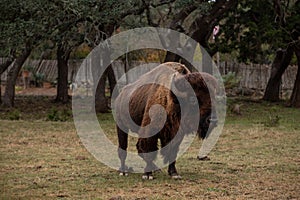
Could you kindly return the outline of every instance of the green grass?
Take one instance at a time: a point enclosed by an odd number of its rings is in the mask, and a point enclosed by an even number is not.
[[[187,152],[178,159],[177,167],[183,178],[182,180],[173,180],[168,177],[165,169],[160,173],[155,174],[156,179],[152,181],[143,181],[140,174],[131,174],[127,177],[119,177],[118,173],[96,160],[84,147],[81,143],[71,119],[64,122],[55,122],[47,120],[47,112],[54,107],[61,111],[71,105],[57,105],[52,103],[49,99],[45,99],[44,103],[35,103],[35,107],[48,109],[38,112],[26,108],[28,100],[24,99],[22,106],[16,108],[20,113],[20,120],[8,120],[8,110],[0,114],[0,199],[157,199],[300,199],[300,192],[300,144],[300,110],[285,107],[284,103],[274,104],[250,101],[246,99],[229,99],[229,107],[236,103],[242,104],[242,115],[236,115],[229,111],[223,132],[216,146],[210,154],[211,161],[198,161],[196,158],[202,141],[195,140]],[[115,126],[111,114],[100,114],[98,117],[107,135],[112,141],[116,142]],[[279,116],[279,121],[274,123],[270,122],[274,116]],[[136,142],[133,138],[130,142],[132,151]]]
[[[258,125],[262,125],[268,127],[278,127],[279,129],[300,130],[300,114],[299,109],[297,109],[285,106],[285,102],[276,103],[272,103],[263,101],[252,101],[248,99],[240,98],[233,98],[228,100],[228,108],[227,113],[226,124],[252,125],[254,124]],[[241,105],[241,111],[242,115],[238,115],[234,114],[230,111],[231,106],[236,103]],[[278,122],[276,122],[276,118],[278,118]]]

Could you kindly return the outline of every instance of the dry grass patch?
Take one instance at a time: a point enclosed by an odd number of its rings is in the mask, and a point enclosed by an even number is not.
[[[183,179],[177,181],[170,179],[167,175],[165,168],[162,173],[156,173],[156,179],[152,181],[143,181],[140,174],[131,174],[127,177],[119,177],[117,172],[102,164],[90,155],[82,145],[72,122],[54,122],[41,120],[19,121],[0,120],[0,199],[152,199],[300,199],[300,153],[300,133],[299,129],[300,115],[300,111],[276,105],[270,111],[284,116],[278,126],[267,126],[263,122],[267,121],[269,116],[261,114],[268,111],[265,105],[253,103],[249,105],[242,116],[237,117],[230,113],[222,135],[216,146],[210,155],[211,161],[198,161],[196,158],[202,142],[195,140],[187,153],[180,158],[177,165]],[[107,114],[98,116],[109,138],[116,140],[115,127],[111,115]],[[254,119],[255,113],[258,117]]]

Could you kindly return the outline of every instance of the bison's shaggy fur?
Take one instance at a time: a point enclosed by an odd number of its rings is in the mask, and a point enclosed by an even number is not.
[[[203,73],[191,73],[183,64],[170,62],[162,64],[143,76],[136,82],[125,87],[115,101],[115,105],[117,120],[117,127],[119,146],[119,157],[121,161],[121,172],[127,171],[125,163],[126,155],[122,149],[126,151],[128,143],[128,134],[129,129],[139,134],[139,138],[136,146],[139,154],[142,156],[146,163],[145,174],[147,178],[151,177],[151,170],[154,166],[153,161],[156,155],[152,154],[148,157],[146,153],[158,151],[158,138],[163,148],[172,141],[167,150],[161,152],[164,157],[164,161],[169,163],[168,173],[173,177],[178,177],[177,171],[175,167],[175,160],[177,155],[178,149],[183,137],[179,137],[175,142],[171,140],[178,134],[185,134],[196,130],[200,138],[205,138],[209,126],[211,117],[215,118],[212,113],[212,107],[214,99],[214,93],[217,82],[211,75]],[[164,85],[152,83],[138,86],[138,82],[150,78],[155,78],[159,80],[170,83]],[[127,104],[123,102],[130,94],[129,105],[129,109],[130,119],[124,115]],[[198,126],[192,126],[195,120],[200,113],[200,120],[195,124]],[[157,104],[162,106],[165,110],[158,108],[151,110]],[[164,121],[164,111],[166,114],[166,120],[164,124],[160,124]],[[183,102],[185,109],[182,109],[179,102]],[[164,73],[163,68],[168,68],[168,73]],[[190,98],[193,92],[197,99]],[[171,91],[167,86],[171,87],[176,89]],[[181,120],[185,123],[180,125]],[[189,86],[193,90],[188,90]]]

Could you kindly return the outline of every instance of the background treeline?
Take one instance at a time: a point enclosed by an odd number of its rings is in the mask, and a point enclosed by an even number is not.
[[[263,1],[255,0],[142,0],[121,1],[117,0],[70,0],[66,1],[58,0],[45,1],[37,0],[1,0],[2,7],[0,15],[0,57],[5,58],[0,67],[1,74],[9,68],[4,94],[1,99],[2,104],[10,107],[14,106],[15,89],[16,81],[27,58],[41,59],[57,59],[57,89],[56,102],[68,102],[68,63],[69,59],[82,59],[96,46],[102,41],[119,32],[132,28],[149,26],[169,28],[183,33],[191,37],[207,50],[211,56],[220,53],[221,60],[229,60],[246,63],[261,64],[272,64],[271,74],[267,84],[263,99],[270,101],[280,101],[281,78],[289,64],[297,64],[298,68],[296,78],[290,100],[290,106],[300,107],[300,44],[299,40],[300,32],[300,0],[269,0]],[[126,60],[143,60],[163,62],[168,61],[186,62],[179,57],[169,52],[154,50],[146,50],[138,52],[133,52],[126,55]],[[107,78],[112,89],[116,82],[113,71],[110,66],[104,76],[100,79],[96,95],[97,103],[97,111],[106,112],[108,108],[105,92],[105,83]],[[212,40],[212,31],[217,24],[221,27],[219,33]]]

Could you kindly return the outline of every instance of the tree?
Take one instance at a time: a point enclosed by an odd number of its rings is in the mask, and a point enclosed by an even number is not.
[[[294,49],[292,45],[289,45],[286,50],[279,49],[277,50],[275,58],[272,64],[271,70],[271,74],[265,91],[263,99],[265,100],[272,101],[278,101],[280,100],[279,96],[281,83],[281,78],[283,74],[287,68],[292,58],[293,53]]]
[[[21,68],[23,64],[29,56],[32,50],[32,49],[31,45],[26,45],[24,49],[20,54],[15,60],[14,63],[8,73],[7,80],[7,82],[5,92],[3,97],[2,102],[5,106],[12,107],[14,106],[15,90],[15,86],[18,75]]]
[[[295,52],[297,59],[298,68],[296,76],[296,80],[295,81],[293,91],[290,100],[290,105],[294,107],[300,108],[300,44],[298,41],[298,43],[295,47]]]
[[[218,1],[210,2],[206,3],[202,3],[204,8],[200,6],[205,12],[197,14],[195,18],[193,18],[192,22],[186,33],[188,35],[196,41],[212,56],[216,53],[216,49],[212,49],[209,44],[209,38],[211,37],[213,29],[224,17],[225,14],[236,7],[238,1],[232,0],[220,0]],[[212,61],[210,57],[204,56],[203,59],[209,59],[207,60],[203,60],[204,66],[204,71],[212,74]],[[191,65],[183,60],[183,61],[187,66]],[[193,55],[195,47],[194,46],[191,55]],[[185,47],[184,51],[187,51],[187,47]],[[204,5],[209,4],[206,6]]]
[[[67,103],[69,99],[68,92],[68,62],[72,48],[71,50],[71,47],[67,47],[62,43],[64,42],[59,42],[57,45],[57,52],[56,50],[57,62],[58,73],[57,84],[57,91],[56,102],[58,102]]]
[[[68,90],[68,62],[71,53],[74,48],[78,46],[84,42],[84,33],[86,18],[86,14],[89,6],[88,2],[83,0],[75,1],[71,3],[58,0],[58,1],[49,2],[48,6],[51,8],[48,12],[43,14],[50,17],[48,18],[51,29],[52,37],[48,38],[56,45],[56,54],[58,74],[57,75],[57,89],[56,102],[66,103],[69,101]],[[52,13],[53,9],[57,12]]]
[[[10,58],[5,64],[1,66],[1,73],[3,73],[14,60],[14,63],[8,74],[6,87],[4,95],[2,101],[5,106],[11,107],[14,105],[15,89],[16,80],[23,64],[29,56],[32,50],[47,34],[47,26],[45,25],[40,13],[46,8],[42,2],[33,0],[27,2],[16,0],[10,1],[4,0],[4,2],[1,2],[2,6],[1,12],[0,31],[0,43],[3,48],[1,50],[1,56]]]
[[[56,25],[52,32],[55,37],[52,40],[56,43],[57,47],[58,73],[58,88],[56,101],[64,102],[68,101],[68,87],[67,83],[68,61],[70,53],[74,47],[78,46],[84,42],[88,44],[92,48],[99,44],[102,41],[111,36],[116,28],[118,27],[124,16],[133,14],[141,8],[137,6],[139,1],[122,2],[115,0],[98,1],[82,0],[75,1],[71,4],[64,1],[56,1],[50,5],[55,11],[55,16],[51,16],[52,23]],[[102,112],[108,112],[107,102],[105,96],[105,84],[106,76],[100,79],[96,92],[96,100],[97,102],[96,107],[101,106],[101,109],[96,109]],[[114,87],[115,83],[113,71],[110,67],[105,75],[109,77],[111,87]]]
[[[220,33],[214,45],[220,52],[227,53],[235,52],[239,61],[243,62],[262,63],[272,63],[271,75],[267,85],[263,99],[269,101],[278,101],[282,75],[290,63],[292,57],[296,49],[296,45],[299,41],[300,25],[299,0],[290,0],[286,1],[272,0],[263,1],[255,0],[243,0],[238,3],[237,9],[227,13],[226,17],[220,23]],[[296,83],[293,87],[297,87]]]
[[[12,53],[9,53],[9,55],[10,55],[4,63],[0,64],[0,74],[1,74],[6,71],[9,66],[11,65],[14,60],[14,55],[13,57]]]
[[[226,12],[228,12],[237,5],[237,1],[233,0],[220,0],[216,1],[202,0],[195,1],[189,0],[173,0],[168,1],[162,1],[156,4],[150,1],[143,1],[146,7],[144,15],[140,15],[140,26],[145,25],[168,28],[181,32],[191,37],[212,54],[216,52],[211,49],[208,43],[210,37],[214,27],[223,17]],[[187,61],[181,58],[177,55],[168,51],[166,56],[165,61],[181,61],[189,67],[190,65]],[[191,51],[191,55],[192,57],[196,46],[190,47],[189,43],[180,46],[183,51]],[[167,49],[173,44],[177,44],[179,39],[175,37],[170,37],[168,44],[164,44]],[[136,27],[137,19],[131,19]]]
[[[299,98],[300,94],[299,85],[300,85],[299,78],[300,65],[299,64],[299,48],[300,24],[300,16],[299,12],[300,6],[300,1],[295,1],[292,7],[277,0],[273,0],[274,6],[277,15],[279,27],[281,31],[285,33],[289,37],[284,40],[282,45],[285,49],[283,53],[277,51],[275,59],[272,66],[272,71],[271,76],[268,82],[267,87],[263,99],[269,101],[279,101],[279,89],[281,82],[281,78],[286,69],[290,63],[294,52],[295,51],[298,62],[298,70],[292,94],[290,100],[290,105],[296,107],[300,107]]]
[[[98,7],[102,9],[94,11],[102,15],[94,15],[94,19],[95,18],[99,19],[94,21],[93,25],[90,29],[95,30],[90,32],[89,37],[86,38],[89,42],[92,47],[94,47],[99,44],[100,41],[103,41],[108,38],[113,34],[115,30],[119,28],[123,21],[126,16],[133,15],[138,15],[142,13],[146,7],[145,4],[141,4],[139,0],[131,1],[124,1],[124,2],[116,0],[108,0],[102,2],[102,6]],[[97,112],[105,113],[109,111],[108,102],[105,92],[106,81],[107,77],[110,85],[111,95],[116,83],[113,70],[110,64],[100,78],[98,83],[95,87],[95,108]],[[100,52],[100,54],[105,55],[101,57],[102,61],[101,63],[107,63],[102,60],[110,60],[108,50],[109,52],[109,48],[107,48],[106,52]],[[96,80],[100,77],[94,77],[94,80]],[[109,15],[106,14],[109,13]]]

